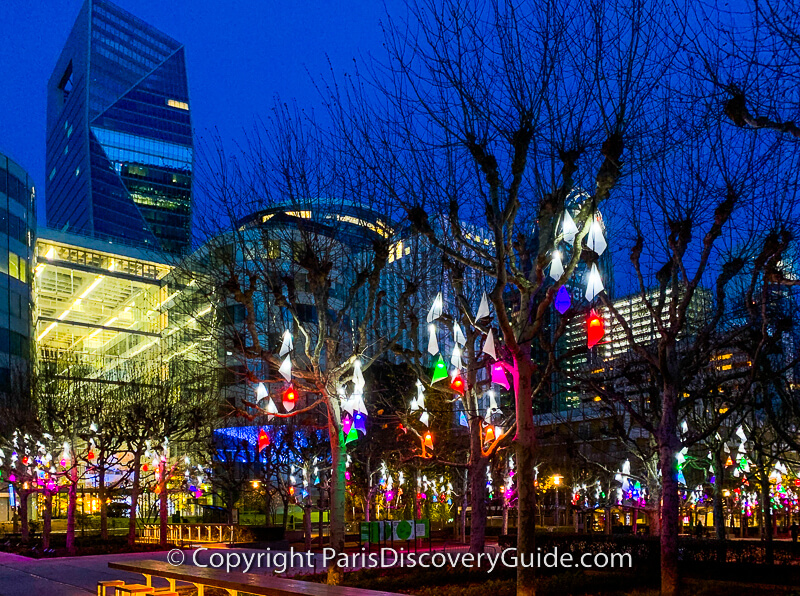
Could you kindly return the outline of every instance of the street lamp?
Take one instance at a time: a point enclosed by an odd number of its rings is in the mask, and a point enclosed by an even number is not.
[[[559,493],[559,487],[563,478],[560,474],[556,474],[552,476],[552,482],[555,488],[555,523],[556,527],[559,526],[560,518]]]

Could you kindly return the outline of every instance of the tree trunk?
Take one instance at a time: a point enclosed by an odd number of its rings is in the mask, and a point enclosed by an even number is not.
[[[17,495],[19,503],[18,512],[19,510],[21,538],[23,543],[28,543],[30,539],[28,514],[28,503],[29,491],[23,489],[17,491]]]
[[[679,500],[678,489],[676,452],[674,426],[662,423],[662,434],[659,438],[659,456],[662,480],[661,531],[660,540],[661,562],[661,596],[675,596],[679,595],[678,542]],[[665,398],[664,403],[665,410],[669,409]],[[664,418],[668,417],[671,413],[665,413]]]
[[[161,469],[159,484],[160,489],[159,492],[159,542],[161,547],[165,548],[167,544],[168,503],[167,502],[168,495],[167,488],[167,462],[162,460],[160,465]]]
[[[467,543],[466,530],[467,525],[466,520],[468,501],[469,471],[465,469],[464,474],[464,480],[462,492],[462,503],[459,522],[460,524],[460,539],[461,543],[465,544]]]
[[[102,451],[98,464],[98,498],[100,502],[100,524],[101,538],[104,542],[108,540],[108,512],[106,491],[105,476],[106,464],[104,454]]]
[[[717,449],[713,454],[714,464],[714,497],[713,509],[715,533],[715,538],[724,542],[726,532],[725,521],[723,487],[725,470],[723,462],[721,449]]]
[[[42,547],[44,551],[50,548],[51,521],[52,517],[52,501],[53,493],[45,487],[44,494],[44,507],[43,516],[42,539]]]
[[[289,515],[289,503],[288,499],[284,498],[282,500],[284,515],[283,513],[282,527],[284,535],[288,529]]]
[[[774,565],[773,519],[770,497],[770,481],[760,448],[757,455],[757,463],[760,480],[759,484],[762,515],[761,514],[762,526],[762,535],[765,542],[765,563],[768,565]]]
[[[648,521],[648,529],[650,536],[660,536],[661,530],[661,500],[662,490],[659,478],[654,481],[648,479],[648,499],[645,511]]]
[[[133,467],[133,480],[131,488],[131,501],[129,515],[129,526],[128,543],[130,547],[136,544],[136,526],[140,479],[141,467],[141,446],[137,446],[134,456]]]
[[[516,477],[518,498],[517,505],[518,511],[517,534],[517,556],[524,560],[528,565],[519,564],[517,571],[517,596],[535,596],[535,567],[531,564],[535,557],[536,500],[534,464],[535,433],[533,418],[531,375],[530,346],[523,345],[514,357],[516,369],[514,379],[516,398],[517,433],[515,438],[516,452]]]
[[[338,411],[331,411],[329,415],[329,430],[331,441],[331,450],[332,464],[330,490],[330,516],[329,520],[330,534],[330,546],[338,553],[344,552],[345,536],[345,525],[344,521],[345,507],[345,484],[346,462],[346,451],[342,429]],[[328,583],[332,585],[339,585],[343,578],[342,570],[333,564],[328,570]]]
[[[68,495],[67,521],[66,540],[66,551],[72,556],[75,552],[75,532],[77,501],[77,462],[73,459],[71,468],[68,474],[69,478]]]
[[[484,552],[485,542],[487,516],[486,495],[486,480],[485,473],[486,459],[478,457],[469,467],[470,487],[471,520],[470,527],[470,543],[469,552],[475,554]]]
[[[310,551],[312,544],[312,520],[311,515],[312,507],[307,500],[303,508],[303,520],[304,540],[304,544],[306,551]]]

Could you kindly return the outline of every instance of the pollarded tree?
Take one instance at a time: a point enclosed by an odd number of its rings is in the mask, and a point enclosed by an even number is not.
[[[507,356],[503,361],[513,378],[516,413],[518,544],[520,556],[530,561],[534,554],[535,502],[534,479],[535,443],[533,404],[552,382],[552,310],[555,296],[566,284],[585,286],[580,277],[597,263],[602,243],[598,210],[609,197],[625,171],[626,154],[647,135],[660,135],[645,125],[659,107],[662,84],[675,52],[660,26],[673,21],[662,4],[639,2],[454,2],[410,2],[408,22],[393,21],[387,32],[387,61],[370,69],[369,83],[334,88],[330,102],[332,116],[339,126],[339,144],[359,159],[385,193],[402,201],[415,228],[449,258],[494,279],[490,296]],[[518,594],[535,593],[533,566],[519,566]],[[554,284],[547,274],[557,248],[564,252]],[[591,274],[594,298],[599,274]]]
[[[276,417],[323,417],[330,439],[332,464],[331,481],[331,546],[340,551],[344,548],[344,525],[346,442],[362,435],[362,416],[366,416],[364,372],[401,338],[409,303],[424,272],[415,271],[409,277],[389,272],[388,265],[396,231],[391,209],[357,171],[343,163],[345,156],[332,149],[318,129],[301,114],[279,105],[265,128],[255,131],[242,154],[211,153],[206,161],[209,173],[204,191],[208,197],[204,231],[209,240],[197,254],[192,268],[198,273],[198,287],[207,289],[210,300],[219,305],[222,329],[216,336],[223,346],[231,379],[230,400],[250,413]],[[329,581],[338,582],[338,570],[332,566]]]

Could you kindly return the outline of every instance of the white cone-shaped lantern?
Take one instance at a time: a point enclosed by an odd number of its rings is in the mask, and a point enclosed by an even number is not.
[[[493,331],[494,330],[490,329],[483,347],[482,351],[487,354],[491,356],[495,361],[497,358],[495,344],[493,335]]]
[[[575,223],[568,210],[565,210],[563,219],[562,224],[562,234],[563,238],[568,244],[572,245],[576,236],[578,229]]]
[[[279,373],[284,377],[287,382],[290,382],[292,377],[292,365],[291,361],[290,356],[286,356],[279,369]]]
[[[436,355],[439,351],[439,347],[437,337],[437,330],[435,324],[429,324],[428,327],[429,335],[428,352],[432,355]]]
[[[604,252],[607,247],[607,243],[604,237],[601,224],[595,218],[591,225],[587,238],[587,247],[600,255]]]
[[[586,299],[591,302],[598,294],[604,290],[603,282],[596,264],[593,264],[588,277],[585,295]]]
[[[484,292],[482,296],[481,300],[476,316],[476,320],[479,320],[489,316],[490,313],[487,294]]]
[[[280,357],[283,357],[290,352],[293,348],[293,342],[291,333],[287,329],[283,335],[282,343],[279,354]]]
[[[441,316],[443,307],[443,301],[442,294],[440,291],[437,295],[427,316],[427,322],[430,323],[437,319]]]
[[[549,275],[553,280],[557,281],[563,276],[564,270],[562,261],[560,251],[554,250],[552,254],[552,258]]]

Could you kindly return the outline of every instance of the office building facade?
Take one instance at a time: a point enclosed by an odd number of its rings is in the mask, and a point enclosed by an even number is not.
[[[113,243],[144,247],[178,256],[189,252],[192,202],[193,142],[184,49],[181,44],[105,0],[86,0],[48,82],[46,181],[46,211],[48,227],[67,233],[85,235]]]
[[[0,154],[0,323],[0,393],[13,392],[17,394],[27,393],[26,373],[31,354],[32,304],[31,267],[35,237],[35,190],[30,177],[19,165],[4,155]]]

